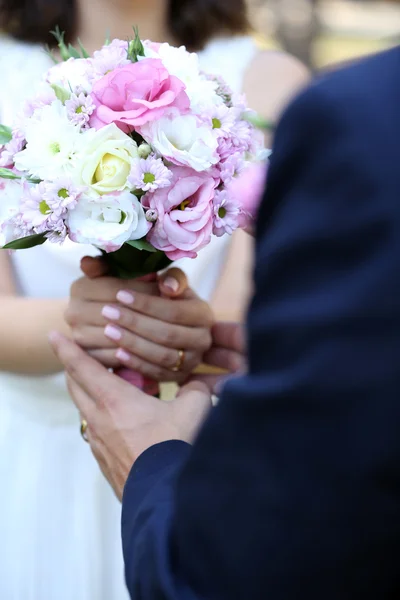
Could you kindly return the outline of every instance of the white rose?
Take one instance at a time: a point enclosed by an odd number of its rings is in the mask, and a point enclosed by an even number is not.
[[[218,142],[211,129],[205,125],[200,123],[193,114],[173,117],[165,117],[156,121],[150,122],[140,128],[140,133],[151,146],[164,158],[175,164],[190,167],[199,172],[208,169],[219,161],[217,150]]]
[[[0,248],[14,239],[21,237],[8,222],[19,210],[21,198],[21,184],[17,181],[1,179],[0,182]]]
[[[110,124],[96,131],[90,130],[82,134],[83,144],[79,162],[78,170],[74,177],[80,185],[85,185],[99,194],[116,191],[121,191],[127,187],[127,181],[133,162],[138,159],[138,153],[137,144],[114,124]]]
[[[95,198],[87,196],[80,197],[76,208],[69,212],[67,223],[70,239],[75,242],[83,244],[91,244],[108,252],[118,250],[125,242],[142,238],[147,234],[149,227],[143,207],[137,198],[128,191],[124,191]]]

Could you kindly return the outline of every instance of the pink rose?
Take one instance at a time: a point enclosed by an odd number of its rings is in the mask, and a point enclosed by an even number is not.
[[[138,62],[116,68],[94,84],[91,96],[96,107],[89,124],[97,129],[107,124],[114,122],[125,132],[149,122],[162,117],[167,109],[175,108],[181,113],[189,112],[190,102],[185,90],[185,85],[180,79],[169,74],[161,60],[148,58]]]
[[[212,234],[213,220],[213,201],[216,183],[213,177],[203,172],[199,173],[185,167],[175,167],[173,171],[173,178],[170,188],[161,188],[152,194],[146,194],[141,200],[145,208],[150,209],[157,219],[147,238],[154,247],[165,252],[170,260],[176,260],[184,257],[195,258],[198,251],[209,243]]]

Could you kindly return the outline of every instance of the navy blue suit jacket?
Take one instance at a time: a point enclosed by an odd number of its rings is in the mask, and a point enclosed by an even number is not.
[[[395,49],[317,81],[287,109],[277,130],[267,189],[259,214],[256,245],[255,294],[248,316],[249,374],[227,384],[219,406],[214,409],[193,447],[174,440],[151,448],[139,458],[127,482],[123,503],[122,533],[128,586],[133,600],[285,600],[299,598],[309,600],[400,599],[400,49]]]

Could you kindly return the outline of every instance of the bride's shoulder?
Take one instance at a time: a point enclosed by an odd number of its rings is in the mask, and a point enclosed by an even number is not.
[[[277,119],[292,97],[308,84],[310,77],[310,72],[304,64],[292,55],[277,50],[260,47],[249,64],[245,74],[243,87],[250,105],[255,110],[269,119]]]

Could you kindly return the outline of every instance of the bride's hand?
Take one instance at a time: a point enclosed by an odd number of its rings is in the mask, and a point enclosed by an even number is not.
[[[71,296],[65,319],[71,328],[73,339],[107,367],[116,368],[123,366],[139,372],[144,376],[160,381],[176,381],[180,384],[201,363],[204,352],[208,350],[211,344],[210,328],[213,320],[211,309],[189,289],[185,289],[187,285],[183,273],[176,269],[171,269],[157,282],[147,282],[135,280],[121,280],[105,276],[94,279],[84,277],[75,282],[71,288]],[[178,365],[180,371],[173,371]]]

